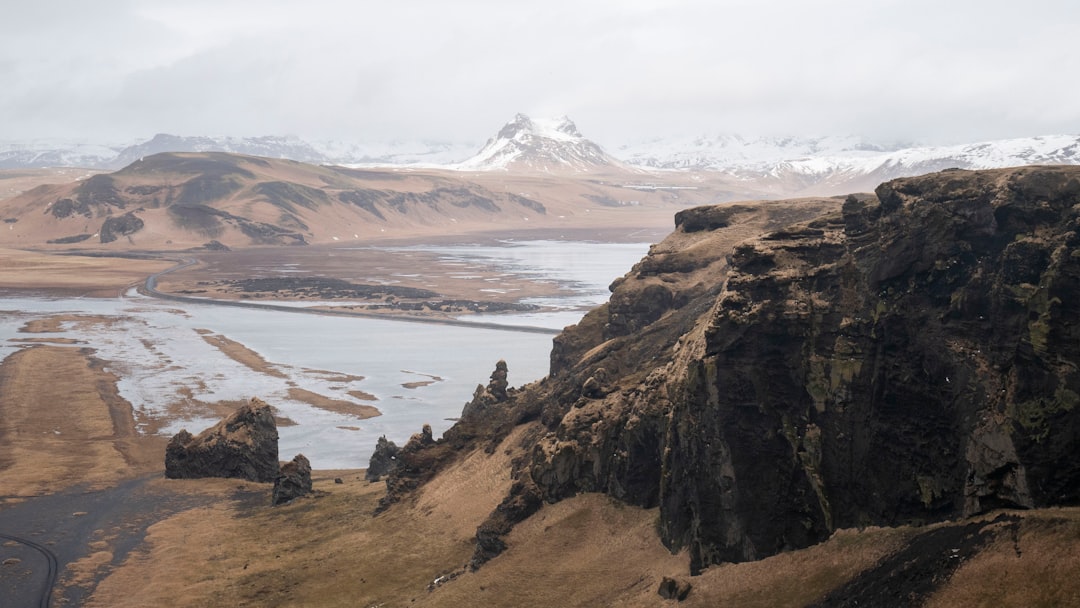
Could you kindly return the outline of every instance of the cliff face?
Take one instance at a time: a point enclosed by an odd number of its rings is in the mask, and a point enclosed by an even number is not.
[[[550,378],[513,395],[491,433],[503,433],[507,422],[541,421],[534,443],[524,446],[511,495],[479,532],[478,562],[501,549],[497,536],[540,505],[586,491],[604,492],[631,503],[660,508],[659,532],[670,549],[689,548],[693,570],[724,561],[751,560],[822,541],[836,528],[936,521],[1001,508],[1080,503],[1080,263],[1080,167],[1037,167],[983,172],[951,171],[885,183],[870,197],[692,209],[677,216],[677,231],[613,286],[612,300],[556,339]]]
[[[667,391],[671,403],[661,466],[662,533],[673,546],[689,545],[698,564],[753,559],[821,540],[835,528],[938,520],[998,508],[1075,504],[1080,498],[1080,463],[1076,458],[1080,380],[1080,257],[1077,253],[1080,206],[1080,171],[1032,169],[985,173],[951,172],[887,183],[876,190],[879,202],[848,201],[840,213],[736,247],[728,281],[691,356],[680,357]]]

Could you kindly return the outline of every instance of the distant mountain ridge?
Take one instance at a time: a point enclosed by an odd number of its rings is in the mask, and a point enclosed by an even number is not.
[[[54,142],[0,142],[0,169],[70,166],[116,170],[144,157],[161,152],[224,152],[321,164],[386,167],[404,166],[475,172],[533,172],[551,174],[588,173],[605,170],[706,172],[727,175],[752,185],[765,196],[820,195],[872,189],[879,183],[895,178],[923,174],[947,168],[986,169],[1043,164],[1080,164],[1080,135],[1050,135],[945,146],[923,146],[899,143],[883,145],[848,135],[811,138],[713,135],[684,138],[656,138],[618,146],[611,153],[583,135],[570,118],[536,119],[519,113],[480,148],[466,143],[434,142],[349,143],[340,141],[310,142],[294,136],[236,137],[188,137],[160,134],[145,142],[125,146]]]
[[[654,140],[620,147],[617,153],[630,164],[664,170],[709,171],[729,173],[746,179],[769,180],[807,187],[817,186],[822,193],[849,184],[871,189],[883,181],[953,168],[976,170],[1047,164],[1080,165],[1080,135],[1049,135],[946,146],[876,145],[854,137],[794,138],[744,138],[737,136],[713,136],[671,141]]]
[[[144,157],[163,152],[222,152],[318,164],[397,166],[424,164],[431,166],[447,165],[466,157],[476,149],[474,145],[451,142],[423,141],[405,141],[354,143],[333,140],[310,142],[294,136],[222,137],[158,134],[149,140],[131,144],[96,144],[61,140],[15,141],[0,141],[0,169],[71,167],[110,170],[120,169]]]

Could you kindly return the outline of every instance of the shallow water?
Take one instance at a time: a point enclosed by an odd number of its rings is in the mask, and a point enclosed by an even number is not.
[[[286,461],[302,451],[317,469],[365,467],[380,434],[400,444],[427,422],[437,436],[448,428],[478,384],[485,384],[498,359],[508,361],[510,385],[519,386],[546,375],[552,336],[532,333],[359,318],[335,317],[156,300],[132,293],[121,299],[57,299],[26,297],[0,298],[0,357],[6,357],[20,347],[14,340],[34,337],[71,338],[85,343],[120,376],[119,391],[140,414],[159,419],[167,415],[167,407],[189,396],[205,402],[261,397],[298,425],[280,427],[280,457]],[[546,241],[497,247],[446,247],[446,255],[505,264],[507,272],[526,273],[567,286],[567,297],[555,304],[562,311],[545,315],[483,316],[483,320],[561,328],[580,319],[586,302],[603,302],[609,282],[629,269],[647,247]],[[364,420],[351,416],[322,410],[287,397],[293,386],[331,397],[376,406],[383,415]],[[207,342],[196,330],[207,330],[245,345],[275,366],[284,379],[258,372],[238,363]],[[112,322],[101,324],[67,323],[59,333],[30,334],[17,331],[29,320],[61,313],[105,316]],[[161,432],[169,435],[184,427],[194,434],[216,421],[208,418],[173,419]],[[335,382],[327,374],[363,376],[361,381]],[[378,401],[362,401],[348,395],[349,390],[373,394]],[[404,385],[419,382],[431,383],[411,388]]]

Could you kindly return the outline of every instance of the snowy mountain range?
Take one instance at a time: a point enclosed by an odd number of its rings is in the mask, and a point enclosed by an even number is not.
[[[824,188],[857,181],[864,181],[872,185],[893,178],[928,173],[948,168],[985,169],[1038,164],[1080,164],[1080,135],[1057,135],[1010,139],[949,146],[877,145],[852,137],[794,138],[750,138],[728,135],[677,140],[652,140],[619,147],[616,154],[631,165],[662,170],[707,171],[726,173],[747,179],[801,182],[806,186],[820,185]]]
[[[292,160],[313,164],[363,164],[383,166],[414,165],[447,165],[466,157],[475,151],[476,145],[450,142],[380,142],[363,144],[330,140],[309,142],[295,136],[231,137],[182,136],[159,134],[144,142],[106,145],[52,140],[21,142],[0,142],[0,169],[60,167],[78,167],[98,169],[120,169],[146,156],[163,152],[223,152]]]
[[[219,151],[295,160],[308,163],[359,166],[405,166],[476,172],[491,171],[537,172],[551,174],[588,173],[603,170],[716,173],[760,184],[763,191],[781,194],[825,194],[869,188],[888,179],[952,168],[978,169],[1037,164],[1080,164],[1080,135],[1054,135],[935,147],[906,144],[880,145],[856,137],[784,138],[751,138],[734,135],[716,135],[677,139],[653,139],[617,146],[611,154],[583,135],[569,118],[542,120],[518,114],[481,147],[465,143],[437,142],[350,143],[335,141],[309,142],[296,137],[184,137],[160,134],[145,142],[119,146],[57,142],[0,142],[0,169],[64,166],[117,169],[151,154],[169,151]]]

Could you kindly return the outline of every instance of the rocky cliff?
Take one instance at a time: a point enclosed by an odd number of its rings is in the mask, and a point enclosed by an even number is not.
[[[976,172],[951,171],[888,182],[870,196],[696,208],[678,214],[676,231],[614,285],[610,301],[555,339],[550,376],[491,406],[488,426],[475,420],[405,459],[501,437],[516,423],[535,427],[516,462],[512,492],[480,529],[475,565],[500,552],[509,527],[543,505],[582,492],[603,492],[635,505],[660,508],[659,534],[672,550],[689,549],[693,571],[724,561],[749,561],[821,541],[838,528],[938,521],[992,510],[1080,503],[1080,277],[1080,167],[1034,167]]]

